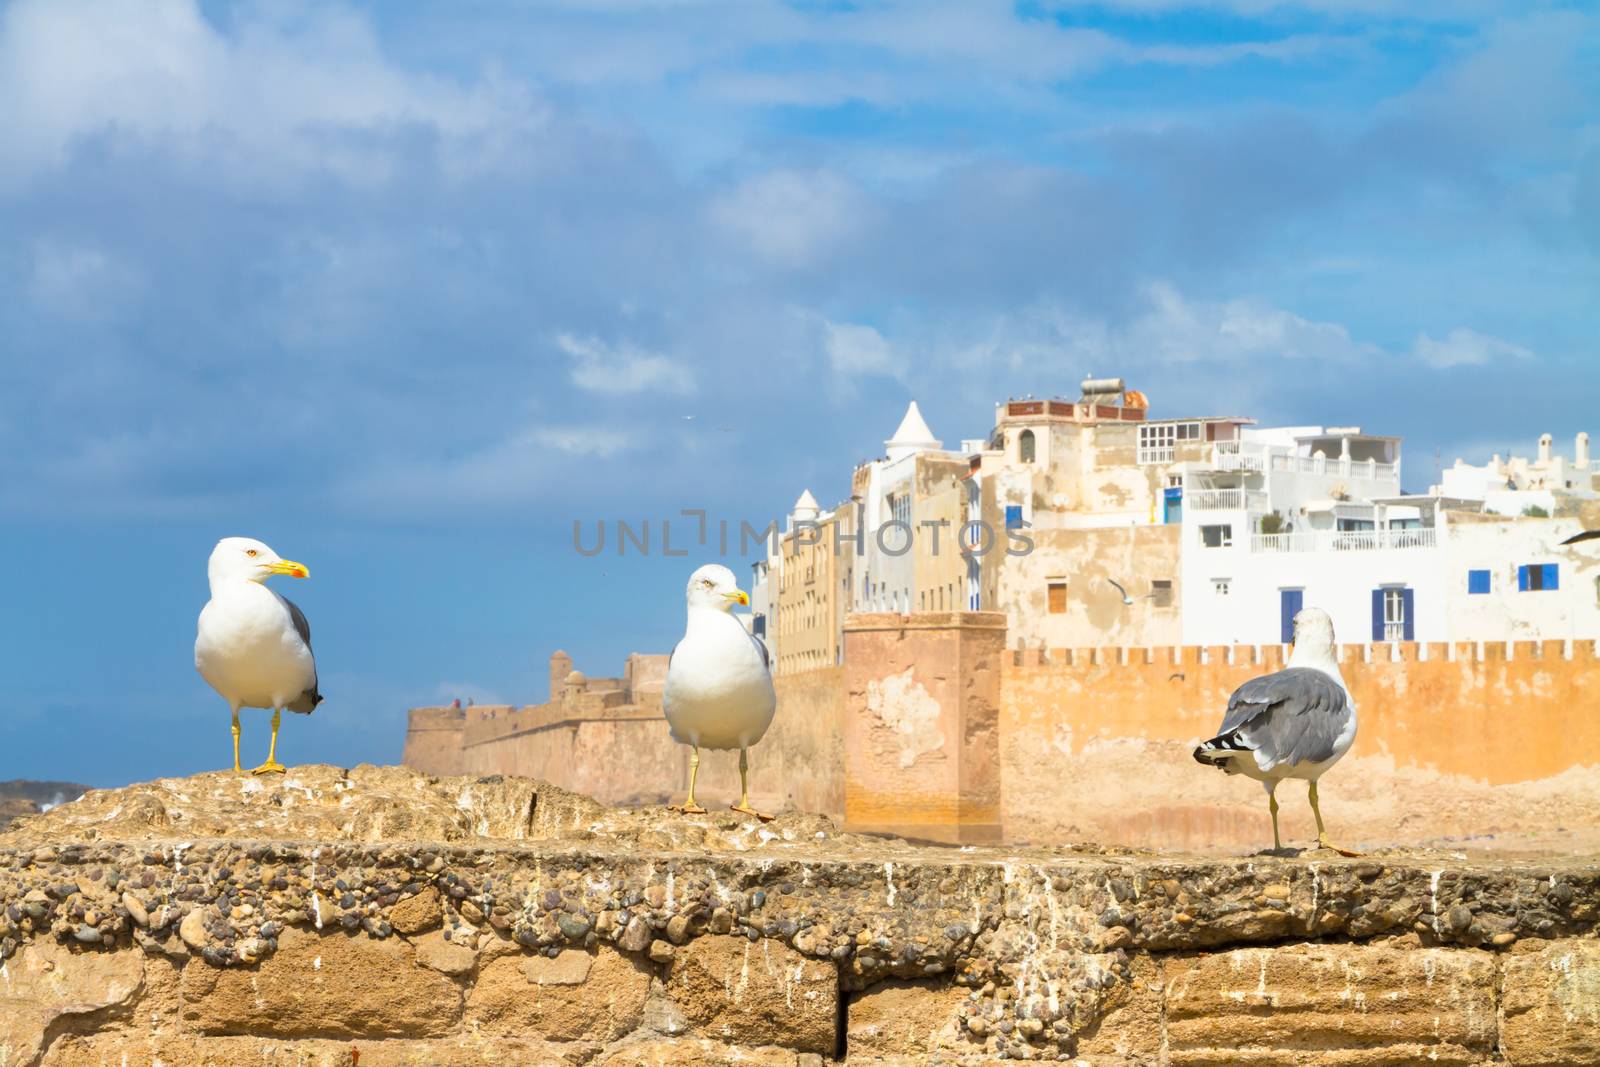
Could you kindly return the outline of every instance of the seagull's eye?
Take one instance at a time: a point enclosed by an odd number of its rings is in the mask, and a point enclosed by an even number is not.
[[[714,588],[714,583],[710,580],[702,580],[702,587],[708,590]]]
[[[250,557],[256,557],[258,554],[257,550],[253,549],[246,550],[246,555]]]

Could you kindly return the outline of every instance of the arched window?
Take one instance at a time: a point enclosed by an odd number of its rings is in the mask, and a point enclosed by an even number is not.
[[[1033,463],[1035,459],[1035,436],[1032,430],[1024,429],[1019,436],[1019,461],[1025,463]]]

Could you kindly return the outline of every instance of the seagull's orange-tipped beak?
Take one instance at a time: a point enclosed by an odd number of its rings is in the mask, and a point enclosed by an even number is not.
[[[748,606],[750,602],[748,596],[743,590],[737,590],[723,594],[726,599],[732,604],[737,604],[741,606]]]
[[[270,564],[268,568],[271,574],[281,574],[300,579],[309,578],[309,571],[306,566],[298,562],[280,559]]]

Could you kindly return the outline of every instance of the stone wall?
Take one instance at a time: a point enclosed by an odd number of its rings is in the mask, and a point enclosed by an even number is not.
[[[358,1067],[410,1064],[768,1065],[772,1067],[982,1065],[1013,1059],[1109,1064],[1600,1064],[1600,872],[1591,860],[1512,862],[1401,852],[1353,860],[1199,859],[1147,853],[932,847],[841,833],[820,817],[788,815],[765,827],[725,812],[691,819],[657,810],[621,811],[520,779],[429,779],[401,769],[309,767],[267,782],[220,773],[96,793],[0,835],[0,1064],[142,1067],[237,1063]]]
[[[1111,648],[1007,651],[1003,616],[991,613],[854,614],[846,621],[846,665],[778,677],[779,711],[767,738],[752,751],[752,796],[759,807],[823,812],[851,826],[938,840],[1094,841],[1158,847],[1255,848],[1271,839],[1269,815],[1257,784],[1194,764],[1189,752],[1219,726],[1229,693],[1245,679],[1283,666],[1283,647]],[[1335,835],[1358,841],[1419,843],[1489,835],[1521,847],[1570,848],[1578,838],[1600,846],[1600,811],[1588,800],[1600,791],[1600,666],[1593,641],[1475,645],[1344,645],[1343,672],[1360,712],[1360,730],[1353,753],[1326,777],[1322,791]],[[617,803],[654,803],[681,796],[687,782],[687,749],[672,742],[660,710],[659,688],[635,694],[586,684],[545,705],[528,708],[416,709],[406,743],[406,764],[434,773],[529,774]],[[710,805],[737,797],[736,756],[708,751],[702,765],[702,796]],[[1310,812],[1290,785],[1280,798],[1287,840],[1312,836]]]

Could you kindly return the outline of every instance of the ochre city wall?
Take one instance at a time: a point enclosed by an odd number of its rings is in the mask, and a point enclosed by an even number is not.
[[[1368,842],[1433,840],[1450,836],[1527,835],[1600,828],[1591,801],[1600,785],[1600,665],[1592,642],[1473,646],[1342,645],[1341,670],[1359,711],[1359,734],[1351,754],[1324,779],[1323,806],[1335,836]],[[1091,839],[1150,846],[1201,847],[1271,842],[1270,817],[1259,785],[1193,763],[1193,744],[1215,733],[1232,691],[1247,679],[1283,667],[1284,648],[1231,648],[1087,649],[1013,653],[1002,683],[1001,713],[1006,833],[1011,840]],[[1300,785],[1280,789],[1285,837],[1303,843],[1315,830]]]
[[[1219,726],[1230,693],[1244,680],[1284,665],[1281,646],[1005,651],[1003,617],[986,612],[852,615],[846,623],[846,665],[778,677],[779,714],[766,739],[752,753],[752,798],[759,807],[822,812],[851,826],[943,840],[1088,841],[1189,848],[1260,846],[1271,841],[1270,820],[1259,785],[1194,764],[1189,751]],[[1360,712],[1360,730],[1353,753],[1324,780],[1322,792],[1332,835],[1353,842],[1418,842],[1489,835],[1562,846],[1552,834],[1587,833],[1600,842],[1600,816],[1589,801],[1600,792],[1600,665],[1593,642],[1342,646],[1343,672]],[[627,704],[619,690],[571,691],[561,700],[530,708],[416,709],[404,762],[428,773],[514,774],[542,778],[613,803],[656,803],[680,797],[687,783],[688,750],[671,740],[654,690]],[[706,752],[699,789],[707,806],[731,802],[739,790],[735,754]],[[1315,831],[1297,783],[1280,790],[1285,841],[1304,843]]]
[[[413,709],[402,763],[430,774],[505,774],[543,779],[614,805],[681,801],[688,784],[688,748],[672,740],[657,695],[642,704],[623,703],[611,691],[529,707],[489,706]],[[797,809],[843,818],[843,668],[834,667],[782,676],[775,680],[782,711],[752,757],[751,794],[754,803],[766,809]],[[698,795],[705,805],[732,803],[740,792],[736,753],[703,750]]]

